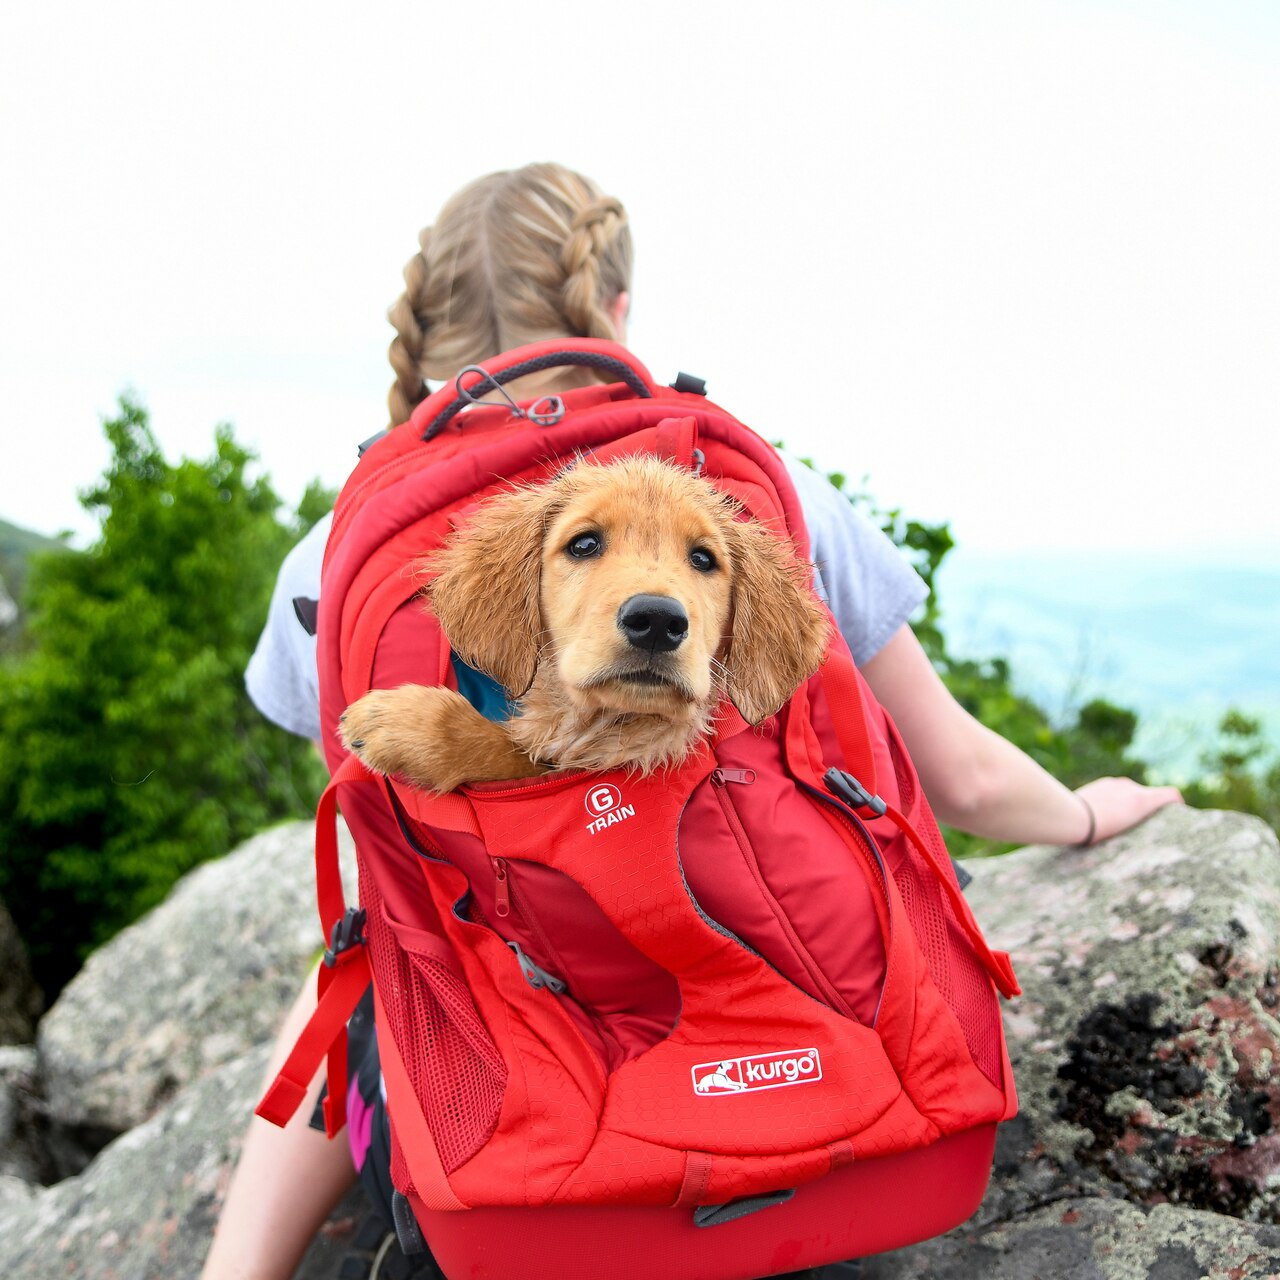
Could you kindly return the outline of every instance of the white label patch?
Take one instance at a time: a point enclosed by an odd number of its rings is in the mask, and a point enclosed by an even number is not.
[[[822,1080],[822,1072],[819,1054],[816,1047],[741,1057],[699,1064],[691,1069],[694,1092],[701,1095],[719,1095],[785,1087]]]
[[[584,807],[592,819],[586,826],[586,830],[593,835],[628,818],[635,817],[634,805],[624,804],[619,789],[610,784],[602,783],[591,788],[587,793],[584,800]]]

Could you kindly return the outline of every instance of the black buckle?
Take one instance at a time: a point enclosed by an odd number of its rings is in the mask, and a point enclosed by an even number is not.
[[[885,814],[887,806],[879,796],[869,793],[855,777],[839,769],[830,768],[824,776],[824,781],[830,791],[855,810],[868,809],[877,817]]]
[[[679,372],[674,382],[670,384],[672,388],[681,393],[690,393],[705,397],[707,393],[707,385],[705,380],[694,375],[683,372]]]
[[[334,967],[342,955],[356,946],[363,946],[366,941],[363,931],[366,920],[366,911],[362,908],[348,907],[341,919],[334,924],[331,932],[329,947],[324,951],[323,962],[328,967]]]

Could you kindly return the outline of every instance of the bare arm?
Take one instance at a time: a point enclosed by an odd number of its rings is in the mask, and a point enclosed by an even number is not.
[[[875,695],[896,721],[937,817],[951,826],[988,838],[1019,843],[1083,843],[1090,827],[1089,807],[1096,816],[1095,841],[1130,828],[1164,805],[1182,801],[1174,787],[1147,787],[1126,778],[1103,778],[1089,783],[1073,793],[1011,743],[979,723],[956,702],[938,676],[910,628],[904,625],[862,669]]]

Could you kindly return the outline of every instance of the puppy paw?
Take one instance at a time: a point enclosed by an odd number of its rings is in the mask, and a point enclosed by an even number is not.
[[[461,782],[486,775],[487,757],[501,757],[512,750],[504,732],[484,719],[459,693],[440,687],[405,685],[395,689],[371,691],[351,705],[340,719],[339,732],[342,741],[372,772],[402,777],[416,786],[438,792],[453,791]]]
[[[403,775],[418,784],[438,789],[427,773],[430,758],[445,734],[450,698],[465,703],[456,693],[443,689],[407,685],[394,689],[371,691],[351,705],[340,719],[339,733],[344,746],[359,757],[371,771],[389,775]]]
[[[397,748],[394,725],[397,690],[374,690],[349,706],[340,719],[338,730],[340,738],[345,748],[358,756],[366,766],[376,773],[396,773]]]

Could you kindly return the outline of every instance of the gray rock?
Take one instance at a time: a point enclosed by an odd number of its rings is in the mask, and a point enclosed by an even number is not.
[[[16,1179],[30,1184],[44,1180],[51,1172],[45,1143],[40,1132],[41,1109],[37,1073],[37,1054],[34,1046],[0,1046],[0,1179]]]
[[[25,1199],[0,1200],[0,1268],[7,1277],[142,1278],[196,1276],[206,1253],[228,1171],[234,1161],[263,1071],[267,1052],[265,1045],[205,1077],[147,1122],[109,1145],[85,1172]]]
[[[1280,1227],[1245,1223],[1230,1217],[1166,1204],[1146,1210],[1116,1199],[1061,1200],[1011,1220],[958,1231],[915,1247],[864,1261],[861,1280],[1071,1280],[1271,1280],[1280,1272]]]
[[[1110,1195],[1149,1205],[1169,1202],[1258,1221],[1280,1221],[1280,1074],[1273,1069],[1280,1051],[1280,853],[1274,831],[1248,816],[1177,808],[1162,811],[1142,827],[1091,850],[1035,847],[971,866],[976,877],[967,894],[992,944],[1011,951],[1024,993],[1004,1010],[1022,1114],[1001,1131],[994,1181],[978,1221],[999,1220],[1069,1194]]]
[[[30,1044],[34,1038],[35,1023],[43,1007],[43,996],[32,975],[29,959],[16,927],[4,904],[0,902],[0,1045],[17,1045]]]
[[[279,826],[253,839],[222,860],[199,867],[180,882],[163,904],[94,953],[39,1025],[37,1040],[49,1115],[58,1125],[121,1133],[143,1122],[185,1085],[224,1063],[241,1058],[249,1048],[271,1039],[323,944],[315,906],[313,824],[301,822]],[[354,895],[354,876],[348,879],[348,893]],[[343,836],[349,865],[350,841]]]
[[[248,1121],[259,1091],[269,1049],[266,1044],[205,1074],[143,1124],[106,1147],[82,1174],[38,1191],[15,1179],[0,1179],[0,1274],[11,1280],[186,1280],[199,1275]],[[363,1207],[357,1193],[339,1206],[314,1243],[298,1276],[334,1277]]]

